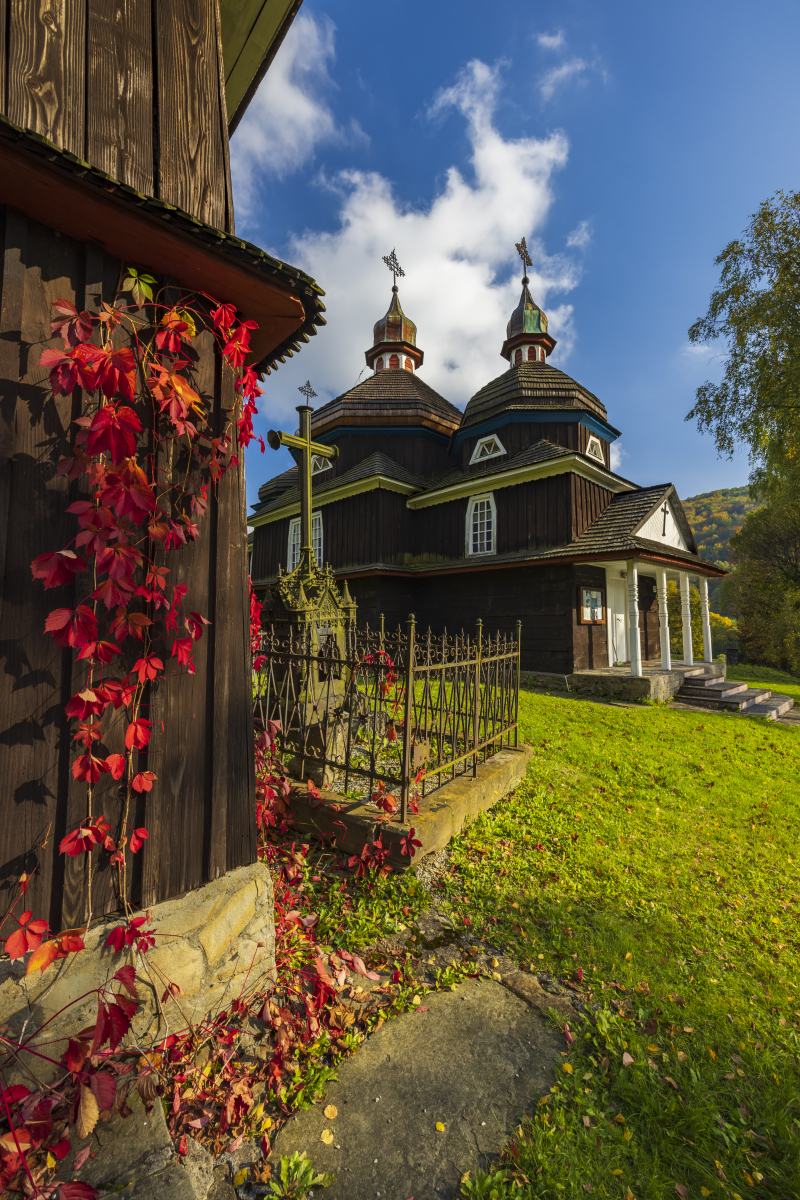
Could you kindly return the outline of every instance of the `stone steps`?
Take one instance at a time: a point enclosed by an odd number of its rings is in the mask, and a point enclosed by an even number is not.
[[[675,700],[683,700],[695,706],[721,711],[737,712],[742,715],[775,720],[793,708],[795,702],[791,697],[774,695],[770,689],[750,688],[745,682],[723,681],[713,677],[703,676],[702,672],[686,671],[685,681],[675,696]]]
[[[783,716],[794,707],[794,698],[786,696],[771,694],[770,698],[764,702],[755,704],[744,711],[743,715],[749,717],[759,717],[769,720],[775,720]]]

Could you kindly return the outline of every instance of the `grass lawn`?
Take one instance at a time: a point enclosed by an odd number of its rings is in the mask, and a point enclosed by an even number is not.
[[[731,680],[744,681],[751,686],[758,686],[767,687],[777,694],[792,696],[796,705],[800,705],[800,679],[790,674],[770,668],[759,666],[751,666],[746,664],[735,667],[729,667],[727,671],[727,678]]]
[[[662,1200],[666,1197],[800,1197],[800,939],[797,921],[800,904],[800,730],[714,713],[675,712],[659,706],[627,708],[524,692],[521,697],[521,735],[536,751],[524,785],[452,843],[449,873],[442,882],[442,903],[518,962],[575,982],[598,1009],[595,1022],[575,1020],[575,1043],[548,1098],[518,1130],[501,1171],[463,1185],[464,1197],[618,1197],[622,1200]],[[424,902],[411,876],[386,880],[361,903],[356,882],[338,895],[336,912],[320,900],[326,922],[345,925],[366,946],[385,920],[411,920]]]

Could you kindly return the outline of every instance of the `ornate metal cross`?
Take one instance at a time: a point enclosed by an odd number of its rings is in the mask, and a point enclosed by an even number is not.
[[[401,267],[397,259],[394,247],[391,254],[382,258],[384,262],[393,274],[393,288],[396,288],[396,278],[404,276],[405,272]]]
[[[665,537],[666,533],[666,525],[667,517],[669,514],[669,508],[667,502],[665,501],[663,506],[660,510],[663,515],[663,520],[662,537]]]
[[[312,455],[334,460],[339,456],[338,446],[328,446],[311,441],[310,416],[313,410],[309,403],[296,407],[300,417],[299,436],[280,431],[269,430],[267,442],[274,451],[285,445],[301,452],[300,466],[301,532],[301,553],[297,569],[304,575],[308,575],[316,564],[314,560],[311,528],[312,522]],[[308,400],[317,396],[308,380],[297,389]]]
[[[532,263],[526,243],[526,239],[524,236],[520,243],[516,243],[516,250],[522,261],[527,283],[527,267],[531,267]]]

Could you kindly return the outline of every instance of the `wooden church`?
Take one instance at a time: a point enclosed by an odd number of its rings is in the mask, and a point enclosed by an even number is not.
[[[673,485],[641,487],[612,470],[610,449],[621,433],[609,423],[605,404],[587,388],[547,361],[556,344],[544,313],[532,299],[526,275],[500,351],[507,369],[477,390],[463,412],[424,382],[416,326],[402,311],[395,278],[389,310],[374,326],[373,344],[365,353],[371,376],[313,413],[310,432],[317,443],[338,445],[338,458],[314,461],[312,537],[316,559],[331,566],[358,602],[358,622],[376,625],[382,613],[389,628],[415,612],[418,623],[433,630],[471,628],[479,616],[489,628],[510,631],[522,621],[522,665],[525,670],[563,673],[628,663],[634,675],[655,658],[670,666],[666,603],[666,579],[679,580],[688,623],[690,577],[698,578],[703,606],[706,660],[712,658],[706,583],[723,573],[701,557]],[[296,567],[300,546],[298,469],[294,467],[263,484],[248,523],[253,527],[251,578],[266,601],[279,570]]]

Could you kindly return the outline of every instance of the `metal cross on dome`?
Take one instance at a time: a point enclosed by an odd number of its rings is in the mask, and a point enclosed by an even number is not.
[[[523,262],[524,272],[527,280],[527,268],[532,266],[532,263],[526,243],[526,239],[523,235],[521,242],[515,244],[517,252]]]
[[[309,380],[307,380],[304,385],[298,387],[298,391],[306,397],[307,402],[310,402],[311,398],[316,398],[317,394],[312,388]]]
[[[404,277],[405,272],[401,267],[397,259],[394,247],[391,254],[382,258],[384,262],[393,274],[393,287],[396,288],[396,281],[397,277]]]

